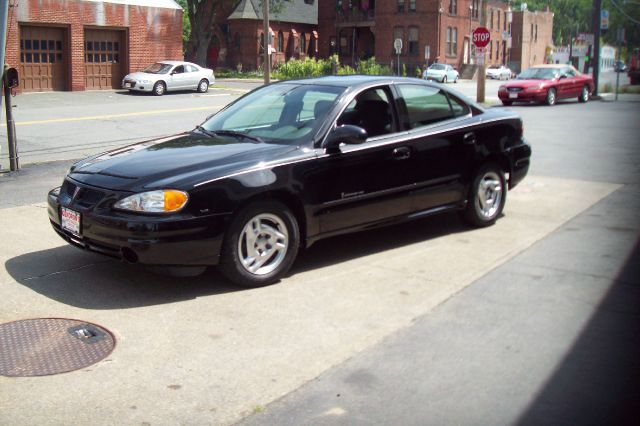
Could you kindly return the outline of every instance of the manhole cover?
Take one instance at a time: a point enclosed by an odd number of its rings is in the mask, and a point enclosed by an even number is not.
[[[93,364],[103,359],[111,353],[115,345],[115,339],[109,331],[94,324],[72,319],[44,318],[17,321],[0,325],[0,375],[15,377],[40,376],[56,374],[76,370]]]

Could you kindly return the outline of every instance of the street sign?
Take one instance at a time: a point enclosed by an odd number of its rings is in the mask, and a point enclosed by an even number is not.
[[[475,47],[484,47],[488,45],[490,40],[490,33],[488,29],[484,27],[478,27],[473,31],[472,36],[472,41]]]
[[[485,47],[476,47],[475,52],[476,60],[476,64],[479,65],[484,65],[485,61],[485,57],[486,49]]]
[[[396,54],[400,54],[402,50],[403,44],[402,39],[398,38],[397,37],[394,41],[394,46]]]
[[[602,30],[607,30],[609,27],[609,14],[608,10],[602,9],[601,12],[600,22],[600,26]]]

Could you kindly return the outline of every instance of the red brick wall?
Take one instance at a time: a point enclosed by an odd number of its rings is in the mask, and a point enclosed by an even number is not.
[[[140,6],[70,0],[63,1],[55,0],[19,0],[17,7],[11,5],[9,13],[9,29],[7,41],[6,61],[9,65],[17,68],[20,58],[19,25],[34,25],[61,26],[67,29],[67,58],[68,78],[67,89],[74,90],[85,90],[84,51],[84,28],[101,28],[125,31],[125,45],[122,50],[124,58],[122,58],[124,73],[136,71],[157,60],[182,60],[182,10],[151,8]]]
[[[394,27],[402,27],[404,34],[403,41],[404,45],[400,60],[409,67],[420,66],[424,65],[424,56],[425,46],[430,46],[430,62],[434,61],[439,52],[439,62],[448,63],[457,67],[462,63],[464,50],[464,41],[469,39],[470,26],[472,30],[479,26],[479,18],[469,19],[469,6],[472,0],[457,0],[457,14],[449,14],[449,0],[416,0],[416,11],[408,12],[409,0],[405,0],[404,12],[397,12],[397,0],[375,1],[375,25],[371,27],[375,40],[375,55],[377,62],[386,63],[397,60],[393,45]],[[330,42],[332,35],[339,44],[337,37],[340,28],[336,28],[338,21],[336,14],[335,1],[319,2],[318,9],[318,23],[321,36],[319,51],[321,57],[328,57],[330,52]],[[446,31],[447,27],[457,28],[457,55],[446,55],[445,44]],[[417,55],[408,55],[408,31],[411,26],[419,28],[418,49]],[[348,31],[352,30],[347,21],[343,24]],[[500,3],[496,1],[493,7],[498,8]],[[441,4],[443,13],[437,12]]]
[[[262,21],[248,20],[231,20],[229,23],[229,37],[230,41],[226,61],[226,65],[230,68],[235,69],[238,63],[242,63],[243,70],[254,70],[260,67],[263,61],[260,49],[260,35],[263,31],[263,26]],[[284,39],[284,50],[276,52],[271,59],[273,63],[281,63],[291,58],[299,59],[296,54],[291,55],[292,49],[291,43],[295,42],[292,34],[292,30],[296,31],[298,35],[297,43],[300,43],[300,35],[304,33],[306,38],[307,48],[308,50],[316,26],[312,25],[304,24],[280,22],[275,21],[270,23],[270,27],[274,33],[272,46],[277,49],[277,41],[278,33],[282,31]],[[234,42],[237,33],[240,39],[240,47],[238,48]]]

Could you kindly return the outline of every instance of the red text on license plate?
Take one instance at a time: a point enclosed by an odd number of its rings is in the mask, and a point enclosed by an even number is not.
[[[70,209],[61,206],[61,225],[62,229],[76,235],[80,236],[81,217],[80,213]]]

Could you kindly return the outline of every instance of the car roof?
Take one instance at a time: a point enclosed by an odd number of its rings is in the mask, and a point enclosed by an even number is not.
[[[542,68],[557,69],[567,67],[570,65],[566,64],[538,64],[540,65],[536,65],[529,67],[532,68]]]
[[[181,61],[171,60],[163,60],[161,61],[157,61],[157,62],[165,64],[174,65],[182,64],[197,65],[190,62]]]

